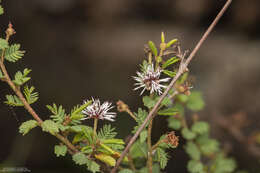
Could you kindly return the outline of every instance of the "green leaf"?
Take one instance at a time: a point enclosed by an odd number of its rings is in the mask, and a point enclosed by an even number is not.
[[[160,173],[160,166],[157,164],[153,164],[152,168],[152,172],[155,173]]]
[[[171,77],[174,77],[176,74],[176,72],[171,71],[167,70],[163,70],[162,72],[167,75]]]
[[[169,41],[166,46],[166,48],[168,48],[172,46],[172,45],[178,41],[177,39],[172,39],[174,40]]]
[[[152,173],[160,173],[160,166],[157,164],[153,164],[152,171]],[[144,167],[137,172],[139,173],[148,173],[149,172],[147,167]]]
[[[22,58],[24,55],[25,51],[20,50],[20,44],[14,44],[12,45],[8,48],[5,50],[5,59],[10,62],[15,62]]]
[[[82,147],[81,152],[85,154],[89,154],[93,152],[93,148],[91,146],[87,145],[88,146]]]
[[[183,128],[181,132],[183,137],[188,140],[191,140],[195,138],[196,136],[196,134],[191,131],[187,128]]]
[[[147,130],[143,130],[140,134],[140,142],[142,143],[146,141],[148,134]]]
[[[54,152],[58,158],[60,156],[65,156],[67,152],[67,147],[64,145],[55,145],[54,150]]]
[[[145,106],[150,109],[153,108],[156,103],[156,101],[152,99],[152,98],[148,96],[144,96],[143,99],[144,106]]]
[[[162,66],[163,70],[164,69],[173,64],[179,61],[180,59],[175,56],[176,57],[173,57],[167,60]]]
[[[106,140],[101,140],[101,142],[100,146],[104,149],[105,149],[107,154],[112,154],[112,155],[116,154],[117,151],[124,149],[124,144],[125,144],[123,140],[121,139],[104,139]]]
[[[6,95],[6,101],[4,103],[10,106],[24,106],[24,105],[20,99],[15,95]]]
[[[147,111],[140,108],[138,108],[138,112],[136,118],[137,116],[137,122],[141,124],[145,119],[147,117],[148,113]]]
[[[58,128],[61,130],[59,131],[64,131],[69,130],[70,132],[74,132],[71,127],[70,129],[70,126],[65,126],[62,124],[58,124],[57,122]]]
[[[146,72],[148,67],[150,64],[145,60],[143,60],[142,64],[139,65],[141,69],[142,72]]]
[[[203,171],[203,164],[201,162],[193,160],[190,160],[188,163],[187,167],[189,172],[194,173],[199,173]]]
[[[165,169],[165,168],[167,165],[168,159],[168,155],[167,154],[162,148],[158,147],[156,150],[156,155],[160,164],[161,169]]]
[[[166,115],[170,116],[178,114],[178,110],[174,107],[170,107],[172,108],[168,108],[158,111],[158,115]]]
[[[137,120],[136,119],[137,123],[137,126],[135,126],[133,131],[131,132],[134,133],[137,131],[137,130],[141,125],[147,116],[148,114],[144,109],[143,111],[140,107],[138,110],[138,113],[137,114],[135,113]],[[146,128],[148,125],[147,123]]]
[[[87,126],[83,126],[82,129],[84,136],[90,144],[94,144],[95,140],[93,140],[93,129],[91,127]]]
[[[71,131],[77,133],[82,132],[82,130],[81,126],[77,125],[78,126],[71,126],[69,127],[69,131]]]
[[[107,125],[106,123],[100,130],[97,135],[99,139],[109,139],[114,138],[117,134],[117,132],[115,132],[115,128],[112,128],[110,124]]]
[[[124,145],[120,144],[105,144],[113,150],[116,151],[120,151],[124,149],[126,147]]]
[[[235,161],[234,160],[229,158],[225,158],[223,154],[219,154],[216,158],[216,159],[212,166],[214,171],[211,172],[218,173],[231,173],[235,170],[237,166]]]
[[[80,152],[77,153],[72,156],[73,161],[77,164],[79,165],[83,165],[88,163],[88,159],[86,155]]]
[[[159,96],[152,97],[152,98],[148,96],[144,96],[142,100],[143,100],[144,106],[145,106],[150,109],[154,107],[156,103],[160,98]],[[170,105],[172,103],[170,99],[166,97],[162,102],[161,105],[166,106]]]
[[[9,47],[8,44],[8,43],[5,39],[1,38],[0,39],[0,49],[4,50],[5,49]]]
[[[0,79],[4,78],[4,76],[0,68]]]
[[[100,170],[100,165],[98,164],[94,161],[88,159],[87,161],[87,165],[88,169],[89,170],[94,173],[101,171]]]
[[[54,103],[53,102],[53,106],[47,105],[45,106],[51,111],[52,115],[50,117],[52,118],[54,122],[59,123],[63,123],[65,119],[65,109],[61,106],[63,105],[58,106]]]
[[[184,106],[180,103],[176,103],[175,105],[174,103],[174,106],[179,113],[180,116],[183,116],[185,112]]]
[[[0,4],[0,14],[1,16],[4,12],[4,10]]]
[[[209,124],[207,122],[199,121],[197,122],[196,122],[192,125],[191,129],[194,133],[201,134],[208,133],[209,131]]]
[[[181,85],[182,84],[187,80],[188,76],[188,72],[187,72],[183,73],[183,74],[176,83],[177,84]]]
[[[174,129],[175,130],[179,130],[181,128],[182,124],[180,120],[173,117],[169,117],[171,118],[168,118],[168,127]]]
[[[181,103],[185,103],[189,100],[189,96],[188,96],[184,94],[178,94],[177,97],[178,101],[183,102]]]
[[[147,155],[148,150],[147,148],[147,144],[145,143],[141,143],[140,140],[137,140],[132,146],[130,149],[130,151],[129,151],[131,156],[133,159],[146,157]]]
[[[188,142],[185,147],[186,154],[187,153],[190,157],[191,159],[199,161],[200,159],[201,154],[199,149],[195,143],[193,142]]]
[[[120,173],[134,173],[132,170],[128,169],[123,169],[118,172]]]
[[[26,76],[32,71],[29,69],[25,68],[23,72],[23,73],[20,71],[16,72],[15,77],[15,79],[13,81],[16,85],[20,86],[22,85],[31,79],[32,78]]]
[[[29,104],[32,104],[34,103],[38,100],[39,96],[38,98],[38,94],[37,92],[33,92],[35,88],[32,86],[30,88],[26,85],[24,88],[24,92],[23,90],[26,99]]]
[[[115,166],[116,162],[116,160],[112,157],[108,155],[104,154],[95,154],[95,158],[105,163],[110,166]]]
[[[217,140],[208,138],[206,135],[202,135],[204,136],[199,136],[196,140],[199,145],[200,149],[202,152],[202,153],[206,155],[210,155],[214,153],[219,151],[219,144]]]
[[[54,134],[59,132],[59,129],[57,124],[51,120],[45,120],[42,124],[42,130],[46,132],[48,132],[54,135]]]
[[[149,47],[154,55],[154,56],[158,56],[158,52],[156,47],[154,43],[151,41],[148,42]]]
[[[92,101],[88,101],[86,102],[82,105],[78,106],[80,105],[75,106],[71,111],[71,117],[69,117],[73,120],[79,120],[83,118],[84,118],[84,114],[82,112],[84,109],[92,103]]]
[[[117,153],[117,151],[115,151],[107,145],[103,143],[100,143],[100,147],[103,149],[104,153],[111,155],[116,155]]]
[[[28,120],[30,121],[23,122],[19,128],[19,132],[23,134],[23,135],[27,134],[30,130],[34,128],[38,125],[37,121],[33,120]]]
[[[166,97],[165,97],[161,103],[161,105],[166,106],[170,106],[168,105],[172,104],[172,102],[170,98]],[[158,101],[160,97],[156,97],[155,101],[156,99],[156,103]]]
[[[75,144],[85,139],[86,139],[86,138],[84,134],[85,133],[77,133],[74,137],[72,143]]]
[[[203,98],[202,100],[202,96],[200,92],[194,91],[193,91],[189,97],[189,99],[187,103],[187,108],[188,108],[193,111],[199,111],[204,108],[205,104]]]
[[[126,143],[121,139],[106,139],[101,141],[103,142],[101,143],[108,144],[119,144],[123,145]]]
[[[165,36],[164,32],[161,32],[161,43],[165,43]]]

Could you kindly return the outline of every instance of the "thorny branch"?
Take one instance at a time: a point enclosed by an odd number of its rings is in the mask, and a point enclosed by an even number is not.
[[[150,119],[152,118],[154,113],[157,112],[158,109],[160,105],[163,100],[168,94],[168,93],[182,74],[186,71],[189,64],[201,46],[211,32],[214,28],[229,6],[231,4],[232,0],[227,0],[227,1],[221,10],[212,23],[206,31],[189,56],[187,59],[188,60],[183,60],[179,67],[179,69],[175,77],[174,77],[169,85],[165,91],[157,102],[144,121],[135,134],[131,139],[125,149],[122,153],[111,173],[116,173],[116,171],[118,168],[121,162],[125,156],[128,152],[130,148],[133,144]]]

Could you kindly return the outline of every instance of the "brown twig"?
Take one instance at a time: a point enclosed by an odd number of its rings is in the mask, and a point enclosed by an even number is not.
[[[4,59],[4,54],[2,54],[0,63],[0,67],[3,73],[4,77],[3,81],[7,82],[7,83],[12,89],[19,98],[24,105],[24,108],[32,115],[34,119],[38,122],[38,123],[40,127],[43,122],[42,120],[26,100],[21,91],[19,87],[18,87],[14,84],[9,76],[9,75],[4,64],[2,60]],[[65,137],[57,133],[57,134],[53,135],[55,136],[66,145],[69,149],[75,153],[76,152],[78,152],[77,148]]]
[[[137,119],[133,112],[129,109],[128,105],[123,102],[124,101],[119,100],[116,104],[117,104],[117,110],[120,112],[127,112],[136,122],[137,120]]]
[[[181,75],[185,72],[188,65],[191,61],[201,46],[213,29],[229,6],[231,4],[232,0],[227,0],[227,1],[221,10],[212,23],[206,31],[189,56],[187,59],[187,60],[180,64],[179,70],[178,71],[175,77],[174,77],[169,85],[165,91],[155,105],[152,110],[151,110],[141,126],[139,128],[135,134],[131,139],[125,149],[122,153],[111,173],[115,173],[118,167],[130,148],[137,138],[150,119],[151,119],[153,115],[157,110],[163,100],[167,95],[170,90],[174,85]]]

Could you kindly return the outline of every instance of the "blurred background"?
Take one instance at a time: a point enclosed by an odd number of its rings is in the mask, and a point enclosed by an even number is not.
[[[101,0],[97,1],[83,0],[30,0],[24,1],[6,0],[2,3],[6,12],[1,18],[1,34],[3,35],[9,21],[12,22],[17,33],[12,39],[13,42],[20,43],[26,52],[25,58],[17,63],[20,69],[27,67],[33,70],[31,83],[35,86],[40,95],[39,101],[33,106],[43,119],[47,119],[49,115],[45,105],[55,103],[63,105],[68,111],[75,105],[92,96],[99,97],[102,101],[109,100],[115,102],[120,99],[127,103],[134,112],[142,105],[139,93],[132,90],[134,82],[130,76],[134,76],[144,56],[144,44],[151,40],[159,44],[161,31],[165,31],[167,40],[178,38],[181,43],[182,49],[192,50],[203,33],[226,1],[222,0],[149,0]],[[222,146],[229,149],[230,155],[236,158],[240,169],[245,169],[251,172],[260,172],[259,165],[260,155],[258,151],[253,152],[249,151],[247,145],[217,121],[219,117],[226,117],[225,121],[231,124],[237,123],[239,128],[243,128],[241,133],[246,137],[255,132],[259,129],[260,95],[260,31],[260,0],[235,0],[222,19],[200,50],[190,65],[191,74],[197,80],[193,83],[194,89],[202,91],[206,104],[205,110],[199,113],[200,118],[209,121],[212,126],[212,134],[222,141]],[[11,93],[6,84],[0,83],[0,123],[1,139],[0,162],[10,166],[24,166],[36,173],[87,172],[82,168],[74,164],[69,156],[62,158],[58,158],[54,155],[53,147],[58,141],[53,137],[36,129],[24,137],[18,134],[18,127],[22,122],[31,118],[22,108],[10,108],[3,104],[6,94]],[[165,172],[173,172],[186,173],[186,163],[188,159],[182,148],[183,141],[180,146],[171,153],[171,158]],[[130,117],[122,113],[117,116],[117,121],[113,124],[120,132],[119,136],[123,138],[129,134],[134,123]],[[166,121],[159,119],[154,126],[154,136],[155,142],[160,135],[168,131]],[[8,63],[7,67],[12,75],[16,72],[18,67]]]

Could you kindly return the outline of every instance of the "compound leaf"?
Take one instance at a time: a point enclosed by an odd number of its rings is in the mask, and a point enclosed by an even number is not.
[[[45,120],[42,124],[42,130],[46,132],[48,132],[54,135],[54,134],[59,132],[59,129],[57,124],[51,120]]]
[[[11,47],[6,48],[5,53],[5,59],[10,62],[15,62],[22,58],[24,55],[25,51],[20,50],[20,44],[14,44],[10,46]]]
[[[67,147],[64,145],[55,145],[54,150],[55,153],[57,157],[61,156],[65,156],[67,152]]]
[[[34,128],[38,125],[37,121],[33,120],[29,120],[27,121],[22,123],[20,127],[19,128],[19,132],[23,134],[21,135],[23,135],[27,134],[30,130]]]

